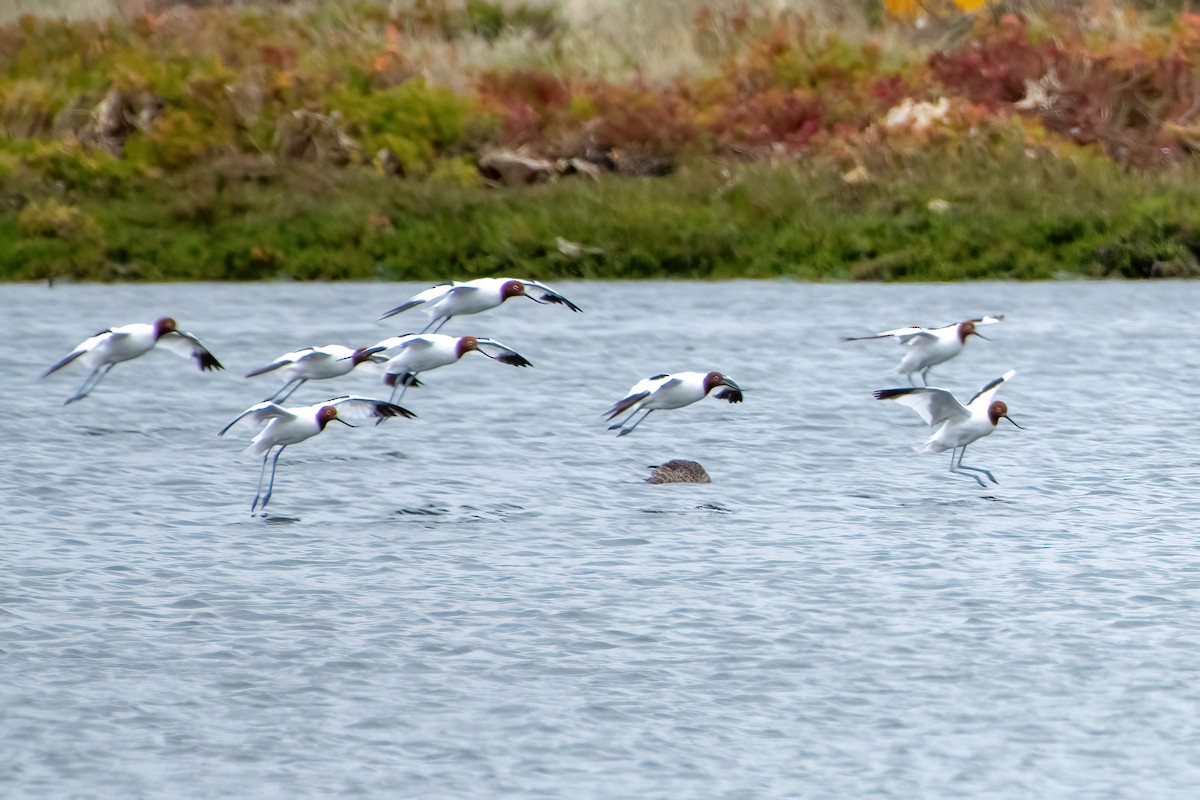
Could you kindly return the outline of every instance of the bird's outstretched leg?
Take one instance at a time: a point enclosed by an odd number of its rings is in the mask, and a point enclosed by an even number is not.
[[[625,417],[608,426],[607,430],[615,430],[620,428],[633,418],[641,409],[635,406]]]
[[[264,455],[262,465],[256,491],[256,494],[251,507],[251,514],[253,514],[260,500],[262,493],[262,486],[268,460],[270,457],[270,447]]]
[[[643,415],[632,425],[627,428],[624,428],[616,435],[621,436],[627,435],[633,431],[640,423],[646,419],[650,413],[652,413],[653,409],[647,409]]]
[[[914,372],[907,372],[906,375],[911,387],[918,387],[913,377]]]
[[[988,477],[994,484],[998,485],[998,481],[989,470],[982,468],[965,466],[962,462],[965,452],[966,446],[963,446],[960,453],[958,461],[958,466],[960,470],[966,470],[972,472],[977,472],[982,473]]]
[[[929,371],[930,371],[931,367],[928,367],[921,371],[921,375],[924,387],[928,387],[928,380],[927,376]]]
[[[280,404],[285,401],[309,379],[303,378],[296,378],[284,385],[273,397],[268,399],[268,402],[272,402]],[[292,385],[293,381],[295,385]]]
[[[441,317],[440,320],[436,319],[431,321],[420,333],[436,333],[448,322],[451,317],[447,316],[445,317]]]
[[[987,485],[978,475],[959,469],[956,461],[961,462],[962,452],[965,452],[965,446],[961,448],[954,448],[952,452],[950,472],[958,475],[962,475],[974,479],[982,488],[987,488]]]
[[[85,380],[78,390],[72,396],[65,400],[63,405],[69,404],[85,397],[94,389],[107,373],[114,365],[111,361],[101,365],[93,370]]]
[[[278,460],[286,445],[284,445],[277,450],[273,459],[270,477],[266,493],[262,500],[260,508],[265,514],[265,509],[270,499],[272,494]]]

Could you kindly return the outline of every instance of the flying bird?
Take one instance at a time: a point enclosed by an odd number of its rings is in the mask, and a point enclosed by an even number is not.
[[[873,395],[878,400],[893,400],[914,410],[927,424],[936,428],[930,437],[915,449],[921,453],[937,453],[952,450],[950,472],[971,476],[983,487],[988,486],[977,473],[985,474],[993,483],[999,484],[991,472],[983,468],[963,466],[962,459],[967,446],[993,432],[1001,419],[1006,419],[1016,427],[1023,428],[1008,416],[1008,407],[1004,402],[991,400],[999,388],[1016,374],[1014,369],[990,382],[963,406],[948,390],[938,388],[914,387],[878,390]]]
[[[360,364],[367,362],[382,363],[388,359],[378,354],[383,348],[360,348],[354,349],[340,345],[330,344],[319,347],[306,347],[281,355],[271,363],[248,372],[246,378],[275,372],[286,381],[277,392],[267,398],[265,402],[282,403],[307,381],[329,379],[347,374]]]
[[[478,313],[499,306],[509,298],[525,296],[541,304],[561,304],[576,312],[581,312],[580,308],[565,297],[544,284],[529,280],[506,278],[483,278],[462,282],[450,282],[436,285],[415,295],[408,300],[386,312],[381,319],[385,319],[420,306],[430,316],[430,322],[421,332],[436,332],[453,316]]]
[[[43,373],[43,378],[77,361],[91,370],[76,392],[64,401],[66,405],[86,397],[98,384],[115,364],[134,359],[160,345],[182,356],[192,358],[202,371],[224,369],[220,363],[196,337],[189,333],[178,330],[176,320],[165,316],[152,323],[134,323],[104,330],[83,341],[74,350]]]
[[[383,354],[388,357],[384,369],[384,382],[393,388],[390,402],[399,402],[407,388],[423,385],[416,379],[419,373],[455,363],[465,355],[474,351],[505,364],[518,367],[528,367],[533,365],[515,350],[495,340],[471,336],[456,337],[447,335],[430,333],[426,334],[407,334],[383,340],[369,349]]]
[[[219,432],[218,436],[222,436],[241,421],[248,420],[257,424],[267,423],[253,438],[245,452],[256,455],[263,454],[263,461],[255,497],[251,507],[251,515],[257,507],[264,511],[271,497],[279,457],[286,447],[306,440],[322,432],[330,422],[336,421],[354,428],[345,418],[361,419],[401,417],[411,418],[416,415],[404,408],[387,402],[363,397],[341,396],[316,404],[286,408],[272,402],[261,402],[246,409]],[[264,495],[263,482],[269,458],[271,462],[270,478]],[[270,451],[277,447],[272,458]]]
[[[981,325],[993,324],[1003,321],[1003,315],[991,315],[934,328],[912,326],[886,331],[874,335],[861,337],[848,337],[843,341],[860,341],[876,339],[894,338],[909,349],[894,372],[906,375],[911,385],[915,386],[914,373],[921,372],[923,384],[927,385],[927,374],[932,367],[945,362],[961,353],[968,337],[975,336],[988,341],[977,329]]]
[[[680,408],[701,400],[718,387],[724,387],[714,395],[718,399],[738,404],[743,401],[743,390],[730,378],[719,372],[679,372],[681,373],[655,375],[638,382],[627,392],[625,397],[613,404],[607,412],[607,420],[611,421],[625,412],[630,412],[624,419],[609,426],[609,430],[620,429],[618,436],[628,435],[654,410]],[[639,410],[645,412],[630,425]]]

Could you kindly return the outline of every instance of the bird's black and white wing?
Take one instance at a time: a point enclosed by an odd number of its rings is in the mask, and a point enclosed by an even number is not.
[[[73,351],[46,370],[41,377],[43,378],[66,366],[111,339],[126,337],[130,335],[129,333],[115,333],[110,329],[99,332],[80,343]]]
[[[181,331],[174,331],[165,334],[158,339],[157,344],[184,357],[193,359],[201,371],[214,370],[223,370],[224,368],[205,346],[192,334]]]
[[[313,405],[318,407],[329,406],[336,407],[339,418],[366,420],[395,417],[412,418],[417,416],[408,409],[386,401],[358,396],[341,396]]]
[[[969,400],[968,405],[975,404],[977,400],[982,400],[983,405],[990,405],[992,397],[1005,382],[1013,378],[1016,374],[1016,370],[1009,370],[1002,376],[993,380],[986,385]]]
[[[279,418],[288,421],[296,419],[297,415],[290,410],[272,402],[264,401],[251,406],[244,411],[229,423],[217,435],[222,436],[236,425],[244,420],[259,424],[274,418]]]
[[[521,279],[519,282],[524,285],[526,296],[538,303],[547,304],[560,304],[564,305],[574,312],[582,312],[580,308],[565,297],[544,284],[534,281]]]
[[[881,400],[893,400],[914,410],[929,425],[936,425],[949,420],[957,420],[970,418],[970,411],[956,400],[949,391],[937,388],[901,388],[879,390],[873,393],[875,398]]]
[[[483,338],[477,338],[477,346],[480,352],[489,357],[502,363],[518,367],[529,367],[533,365],[526,358],[511,348],[495,340]]]
[[[387,311],[380,319],[385,319],[404,312],[422,305],[436,303],[451,294],[456,293],[478,291],[478,287],[469,285],[447,282],[429,288],[413,296],[401,304]]]

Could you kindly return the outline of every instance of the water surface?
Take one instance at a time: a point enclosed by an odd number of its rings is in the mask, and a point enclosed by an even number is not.
[[[523,352],[536,368],[515,369],[477,357],[433,373],[403,400],[420,417],[352,430],[339,426],[284,452],[268,520],[248,515],[259,463],[240,453],[254,431],[215,432],[278,382],[240,376],[294,346],[332,342],[358,346],[424,323],[422,316],[376,319],[422,285],[0,286],[0,330],[16,339],[0,352],[3,522],[0,537],[0,797],[807,797],[1191,797],[1200,783],[1200,588],[1195,410],[1199,283],[837,286],[749,283],[561,284],[586,314],[516,300],[489,314],[455,320],[446,331],[496,337]],[[1001,394],[1025,432],[1006,426],[966,454],[1002,482],[987,490],[947,473],[948,457],[913,453],[925,431],[910,410],[872,400],[870,390],[897,384],[898,345],[837,339],[915,322],[940,323],[985,313],[1009,315],[931,377],[964,398],[1011,367],[1019,373]],[[37,374],[97,329],[169,314],[205,341],[229,371],[205,375],[167,351],[117,366],[88,400],[60,407],[83,376],[74,368],[40,382]],[[605,431],[600,413],[641,376],[684,369],[722,369],[748,389],[742,406],[710,401],[660,414],[622,440]],[[714,480],[703,486],[647,486],[647,467],[673,457],[700,460]],[[385,391],[374,373],[305,386],[294,401]]]

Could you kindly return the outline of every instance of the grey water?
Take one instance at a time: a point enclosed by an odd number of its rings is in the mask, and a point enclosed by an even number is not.
[[[857,285],[601,282],[559,285],[586,313],[516,299],[490,313],[453,320],[445,331],[497,337],[535,363],[520,370],[474,355],[425,377],[402,401],[419,417],[352,429],[337,425],[283,453],[269,518],[249,515],[260,463],[242,452],[254,428],[215,433],[279,383],[242,374],[307,344],[363,345],[425,324],[420,314],[379,322],[378,315],[424,286],[401,284],[292,285],[0,286],[0,501],[0,797],[845,798],[1193,798],[1200,783],[1200,521],[1197,391],[1200,283]],[[838,338],[915,323],[939,324],[987,313],[1008,315],[930,377],[963,399],[1010,368],[1019,372],[1000,392],[1023,431],[1005,425],[967,450],[966,463],[990,468],[1000,483],[987,489],[948,473],[949,456],[914,453],[926,430],[910,409],[873,400],[871,390],[896,385],[900,347],[889,341],[842,343]],[[87,400],[60,406],[84,377],[76,367],[39,381],[40,372],[97,329],[168,315],[202,339],[228,369],[206,375],[168,351],[118,365]],[[741,406],[713,400],[654,415],[632,435],[615,439],[601,413],[638,379],[660,371],[726,371],[747,390]],[[362,370],[340,380],[308,384],[292,398],[298,405],[346,393],[381,396],[380,375]],[[701,461],[714,480],[710,485],[648,486],[647,467],[674,457]]]

